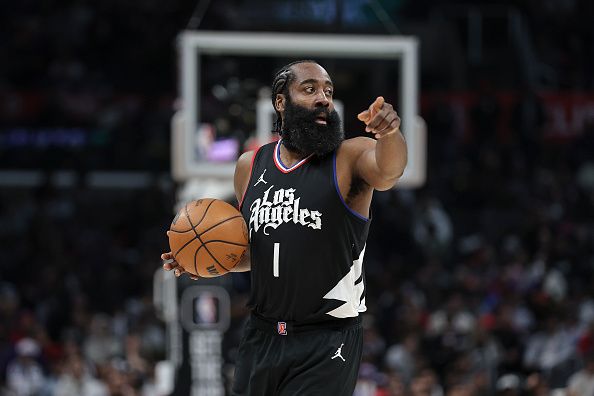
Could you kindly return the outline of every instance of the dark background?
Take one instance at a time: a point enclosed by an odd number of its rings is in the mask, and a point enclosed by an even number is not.
[[[164,234],[172,218],[177,184],[170,179],[170,123],[177,95],[176,35],[183,29],[416,35],[421,41],[421,114],[428,123],[428,181],[419,191],[397,190],[376,194],[373,205],[374,219],[365,261],[368,285],[365,345],[357,395],[547,394],[553,389],[568,387],[594,351],[594,4],[589,0],[468,2],[363,0],[305,1],[155,1],[26,0],[0,3],[0,372],[0,386],[7,395],[86,395],[72,384],[83,383],[100,394],[155,396],[154,364],[164,358],[165,330],[152,309],[152,275],[160,266],[158,255],[168,247]],[[249,133],[254,87],[269,84],[272,76],[262,75],[257,63],[229,59],[219,62],[227,97],[212,96],[212,121],[228,120],[221,133]],[[394,78],[380,62],[356,75],[356,61],[329,61],[328,70],[347,85],[358,81],[367,93],[396,99],[397,93],[383,90],[383,83]],[[229,277],[234,327],[238,330],[246,313],[243,304],[250,284],[246,275],[234,274]],[[89,177],[91,171],[141,171],[136,183],[104,187]],[[224,346],[227,375],[232,369],[238,333],[230,331]],[[349,98],[365,106],[371,101],[362,96]]]

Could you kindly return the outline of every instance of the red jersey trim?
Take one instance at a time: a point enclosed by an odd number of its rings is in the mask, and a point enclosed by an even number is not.
[[[280,155],[280,145],[283,139],[280,139],[277,143],[273,153],[274,162],[278,170],[285,174],[290,172],[296,169],[308,161],[314,154],[311,154],[297,163],[291,167],[286,167],[282,162]]]

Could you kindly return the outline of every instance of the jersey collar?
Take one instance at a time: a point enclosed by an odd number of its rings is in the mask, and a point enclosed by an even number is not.
[[[280,148],[282,140],[281,138],[277,143],[273,154],[274,162],[277,168],[283,173],[288,173],[296,169],[302,165],[310,159],[313,155],[313,153],[303,159],[292,166],[288,167],[284,165],[281,159],[280,152]]]

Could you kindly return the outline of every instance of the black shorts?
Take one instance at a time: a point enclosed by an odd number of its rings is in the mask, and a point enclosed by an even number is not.
[[[240,345],[236,364],[232,395],[237,396],[328,396],[352,396],[356,383],[361,359],[363,334],[360,318],[345,319],[327,323],[323,326],[294,327],[286,324],[265,321],[252,315],[248,321]]]

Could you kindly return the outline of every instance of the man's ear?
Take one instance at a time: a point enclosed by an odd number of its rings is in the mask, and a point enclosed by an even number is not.
[[[284,94],[278,94],[276,95],[275,104],[275,110],[281,112],[285,110],[285,103],[286,99]]]

